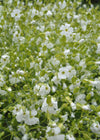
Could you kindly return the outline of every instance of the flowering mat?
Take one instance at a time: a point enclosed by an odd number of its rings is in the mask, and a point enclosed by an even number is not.
[[[85,5],[81,6],[81,1],[71,2],[71,0],[63,1],[56,1],[53,3],[44,3],[40,1],[30,2],[25,3],[17,0],[14,1],[10,0],[5,0],[0,6],[0,140],[100,140],[100,12],[97,7]]]

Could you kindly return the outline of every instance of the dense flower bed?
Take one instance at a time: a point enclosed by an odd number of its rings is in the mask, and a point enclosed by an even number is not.
[[[29,1],[25,6],[23,2],[16,0],[14,2],[6,0],[0,7],[0,139],[3,140],[71,140],[97,140],[100,136],[100,11],[92,5],[88,8],[85,4],[80,8],[81,1],[77,0],[73,3],[69,0],[67,2],[63,1],[57,1],[54,3],[45,4],[38,1],[33,4]]]

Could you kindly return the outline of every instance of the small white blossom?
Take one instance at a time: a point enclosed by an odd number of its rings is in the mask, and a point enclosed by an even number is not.
[[[96,53],[99,54],[100,54],[100,43],[97,44],[97,49]]]
[[[47,98],[45,98],[43,103],[42,106],[41,110],[44,112],[48,112],[47,111],[51,114],[55,114],[58,109],[57,101],[54,100],[54,98],[51,98],[51,104],[53,105],[48,105],[47,100]]]
[[[41,96],[44,96],[50,93],[50,86],[48,84],[44,84],[46,85],[42,85],[40,88],[39,93]]]
[[[10,56],[6,54],[4,55],[2,55],[1,58],[1,62],[4,66],[10,62]]]
[[[11,17],[15,18],[15,20],[19,20],[22,14],[21,13],[20,15],[21,11],[20,9],[14,9],[11,14]]]
[[[66,135],[67,140],[76,140],[74,136],[72,135]]]
[[[24,134],[24,137],[23,135],[22,140],[28,140],[28,134]]]
[[[88,105],[84,105],[81,107],[85,110],[90,110],[90,106]]]
[[[4,90],[0,89],[0,95],[4,95],[8,93]]]
[[[19,131],[24,135],[26,131],[25,125],[19,125],[18,127],[18,131]]]
[[[65,136],[64,134],[59,134],[61,135],[58,135],[47,137],[47,140],[64,140]]]
[[[84,94],[80,94],[76,96],[75,102],[78,103],[76,102],[83,104],[87,103],[86,102],[85,99],[86,95]]]
[[[47,16],[51,16],[52,14],[53,13],[49,10],[47,13]]]
[[[90,128],[92,132],[98,135],[99,137],[100,135],[100,126],[98,122],[95,123],[95,121],[91,126]]]
[[[76,109],[76,104],[72,102],[71,101],[71,106],[73,111],[77,110]]]
[[[56,85],[60,84],[60,81],[57,76],[55,76],[50,80],[53,81],[55,84]]]

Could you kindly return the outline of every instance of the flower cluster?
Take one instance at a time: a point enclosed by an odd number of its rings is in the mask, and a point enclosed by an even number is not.
[[[52,0],[50,3],[44,0],[44,3],[40,0],[22,2],[21,0],[5,0],[0,6],[0,139],[15,140],[81,140],[93,140],[100,139],[100,32],[99,34],[100,26],[100,12],[97,7],[84,5],[82,7],[80,0],[72,2],[71,0],[60,0],[62,1]]]

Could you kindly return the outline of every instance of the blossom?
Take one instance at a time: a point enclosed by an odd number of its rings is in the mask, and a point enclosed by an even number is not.
[[[100,54],[100,43],[97,44],[97,49],[96,53],[99,54]]]
[[[76,110],[76,104],[72,102],[71,101],[71,106],[73,111]]]
[[[47,13],[46,12],[47,16],[51,16],[52,14],[52,13],[49,9]]]
[[[65,136],[64,134],[60,134],[58,135],[47,137],[47,140],[64,140]]]
[[[10,62],[10,56],[7,54],[5,54],[1,56],[1,62],[4,66]]]
[[[8,93],[4,90],[0,89],[0,95],[4,95]]]
[[[56,85],[60,84],[60,81],[57,76],[55,76],[50,80],[53,81],[55,84]]]
[[[50,86],[47,84],[45,84],[41,86],[39,92],[40,95],[42,96],[46,95],[50,93]]]
[[[19,20],[22,14],[21,13],[20,15],[21,11],[20,9],[14,9],[11,14],[11,17],[15,18],[15,20]]]
[[[23,70],[19,70],[19,68],[16,72],[17,74],[21,74],[22,76],[24,73],[24,71]]]
[[[68,118],[68,113],[66,113],[66,114],[61,116],[61,119],[62,117],[65,122]]]
[[[72,135],[66,135],[67,140],[76,140],[74,136]]]
[[[69,35],[73,34],[73,28],[69,26],[71,25],[67,23],[64,24],[66,25],[63,25],[60,27],[61,33],[59,34],[67,36],[66,37],[66,39],[70,39],[71,36]]]
[[[73,69],[72,68],[69,64],[68,66],[60,68],[58,73],[58,77],[61,81],[61,79],[66,79],[71,80],[73,76],[77,75],[76,74],[76,71]]]
[[[21,107],[21,105],[19,104],[17,104],[12,112],[13,114],[14,115],[15,115],[20,111]]]
[[[86,95],[84,94],[80,94],[76,96],[75,101],[77,103],[85,104],[86,103],[85,99]]]
[[[28,134],[24,134],[24,137],[23,135],[22,140],[28,140]]]
[[[20,79],[15,77],[11,75],[9,75],[9,80],[11,84],[19,83],[20,81]]]
[[[85,110],[90,110],[90,106],[88,105],[84,105],[81,107]]]
[[[95,122],[91,124],[93,125],[90,126],[91,131],[99,136],[100,136],[100,127],[99,122]]]
[[[25,125],[19,125],[18,127],[18,131],[19,131],[24,135],[26,131]]]
[[[16,119],[18,122],[22,122],[24,120],[23,117],[23,110],[21,109],[17,112],[16,117]]]
[[[99,90],[100,90],[100,80],[96,78],[94,81],[90,81],[91,84]]]
[[[66,79],[67,77],[68,71],[66,67],[63,67],[59,69],[58,78],[61,79]]]
[[[44,112],[48,112],[47,111],[51,114],[55,114],[58,109],[57,100],[56,102],[54,98],[51,98],[51,102],[50,106],[47,102],[47,98],[45,98],[43,103],[42,106],[41,110]]]
[[[4,76],[0,74],[0,87],[4,87],[2,86],[6,83],[4,79]]]
[[[59,2],[59,5],[61,9],[64,9],[66,6],[66,1],[64,0],[62,4],[62,2]]]
[[[24,118],[25,123],[29,125],[33,125],[39,123],[39,119],[36,117],[35,116],[37,115],[37,111],[36,110],[32,110],[30,115],[30,112],[27,110],[26,110]]]

